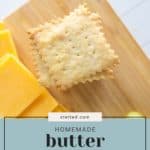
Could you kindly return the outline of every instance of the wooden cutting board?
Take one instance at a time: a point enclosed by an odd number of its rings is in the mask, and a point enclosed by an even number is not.
[[[103,20],[104,28],[105,33],[108,40],[116,51],[120,57],[120,65],[115,69],[114,78],[113,80],[108,79],[108,80],[95,81],[91,83],[81,84],[74,87],[66,92],[61,92],[56,89],[50,89],[51,94],[59,101],[62,103],[72,111],[101,111],[106,116],[125,116],[128,112],[133,111],[137,111],[142,113],[142,114],[150,117],[150,62],[143,53],[142,51],[125,27],[121,22],[107,2],[106,0],[85,0],[87,3],[91,11],[98,12]],[[31,0],[31,1],[18,10],[14,13],[5,19],[5,23],[12,32],[17,48],[20,58],[25,65],[35,74],[33,64],[30,53],[30,43],[26,32],[28,28],[34,27],[41,23],[48,21],[55,17],[62,17],[67,14],[79,5],[83,1],[79,0]]]

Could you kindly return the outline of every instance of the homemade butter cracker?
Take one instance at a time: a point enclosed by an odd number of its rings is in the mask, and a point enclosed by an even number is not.
[[[84,5],[80,5],[80,6],[68,15],[61,19],[56,20],[49,23],[46,23],[36,28],[34,28],[29,31],[30,37],[32,41],[33,50],[32,51],[34,59],[38,77],[40,82],[47,87],[57,87],[63,90],[67,89],[78,83],[84,83],[88,81],[98,80],[112,75],[112,69],[118,62],[118,57],[112,49],[104,36],[102,29],[102,24],[101,19],[99,15],[95,13],[91,13]]]

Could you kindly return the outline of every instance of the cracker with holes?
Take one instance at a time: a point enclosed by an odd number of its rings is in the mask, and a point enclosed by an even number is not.
[[[110,47],[109,43],[106,40],[102,31],[102,23],[99,15],[95,13],[91,13],[86,7],[85,5],[81,5],[68,15],[61,19],[47,23],[43,24],[36,28],[30,30],[30,37],[33,42],[33,50],[38,78],[42,84],[48,87],[58,87],[63,90],[65,90],[71,87],[76,84],[80,83],[84,83],[88,81],[98,80],[112,75],[112,67],[118,63],[118,57],[115,53]]]

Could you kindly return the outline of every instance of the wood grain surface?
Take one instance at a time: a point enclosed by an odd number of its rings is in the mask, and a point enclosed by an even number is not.
[[[51,93],[56,99],[62,103],[72,111],[101,111],[106,116],[125,116],[128,112],[133,111],[137,111],[150,118],[150,62],[143,53],[142,51],[125,27],[121,22],[107,2],[106,0],[85,0],[90,10],[99,13],[103,21],[104,31],[108,40],[111,44],[118,54],[120,58],[120,65],[116,67],[113,81],[112,79],[97,81],[91,82],[93,83],[80,84],[72,88],[66,92],[62,92],[56,89],[49,89]],[[28,28],[34,27],[41,23],[48,21],[56,17],[62,17],[67,14],[84,1],[78,0],[31,0],[31,1],[18,10],[14,13],[5,19],[5,23],[12,32],[20,58],[25,65],[34,73],[34,68],[32,59],[30,53],[30,41],[26,32]]]

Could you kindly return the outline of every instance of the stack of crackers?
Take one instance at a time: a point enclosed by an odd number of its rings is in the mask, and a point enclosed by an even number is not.
[[[112,49],[104,36],[102,29],[102,21],[99,15],[95,13],[91,13],[86,7],[85,5],[81,5],[68,15],[63,18],[52,21],[31,29],[29,32],[30,38],[32,42],[32,53],[35,64],[38,79],[44,86],[49,87],[57,87],[63,90],[67,89],[78,83],[84,83],[90,81],[102,79],[108,77],[112,75],[112,69],[118,62],[118,57]]]

